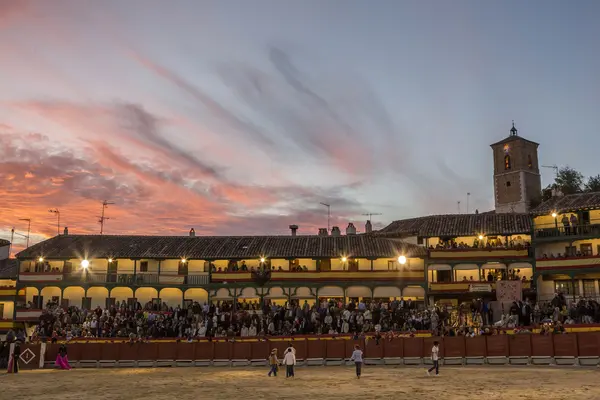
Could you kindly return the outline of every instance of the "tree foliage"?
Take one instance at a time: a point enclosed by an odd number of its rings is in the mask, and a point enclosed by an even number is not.
[[[600,174],[597,174],[599,175],[589,177],[587,182],[585,185],[585,191],[588,192],[600,192]]]
[[[559,190],[565,195],[573,194],[582,192],[583,188],[584,180],[583,174],[576,170],[568,166],[560,168],[556,177],[554,187]]]

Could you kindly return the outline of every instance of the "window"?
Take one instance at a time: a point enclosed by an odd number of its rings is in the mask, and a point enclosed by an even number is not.
[[[140,267],[139,271],[142,272],[148,272],[148,261],[141,261],[140,263]]]
[[[583,280],[583,293],[585,297],[595,297],[596,295],[595,284],[595,280]]]
[[[579,296],[579,282],[578,280],[570,281],[572,280],[567,280],[565,281],[555,281],[555,290],[556,292],[560,292],[565,295]]]
[[[576,246],[566,246],[565,249],[565,257],[575,257],[576,255],[576,250],[577,252]]]
[[[511,160],[509,155],[505,155],[504,160],[505,171],[506,170],[510,170],[511,168]]]
[[[580,249],[582,256],[591,256],[593,255],[592,248],[592,244],[581,244],[580,247]]]
[[[528,165],[529,169],[532,169],[533,167],[532,159],[531,155],[528,155]]]
[[[511,182],[509,181],[507,181],[506,184],[507,187],[511,187]]]
[[[395,260],[389,260],[388,263],[388,270],[396,270],[397,268],[397,264]]]
[[[347,270],[350,271],[358,271],[358,260],[354,259],[349,259],[347,262]]]

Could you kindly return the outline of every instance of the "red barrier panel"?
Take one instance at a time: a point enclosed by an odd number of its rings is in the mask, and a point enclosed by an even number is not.
[[[383,339],[378,346],[375,340],[371,339],[366,339],[364,342],[364,347],[363,349],[365,358],[373,358],[378,359],[384,357],[384,351],[386,345],[387,347],[390,342],[385,341],[385,345]],[[402,339],[395,339],[397,342],[396,346],[400,348],[400,354],[402,354]],[[390,356],[386,355],[385,357],[398,357],[396,356]]]
[[[559,357],[578,357],[578,350],[577,335],[573,334],[557,334],[553,336],[554,352],[554,356]]]
[[[344,340],[345,344],[345,358],[349,358],[351,357],[356,345],[360,346],[359,347],[363,352],[363,357],[367,357],[365,355],[366,348],[365,350],[364,341],[361,339],[357,340]]]
[[[138,350],[138,360],[158,360],[159,347],[165,345],[162,343],[140,343]]]
[[[296,359],[299,360],[303,360],[307,358],[308,350],[307,344],[307,340],[303,338],[301,339],[291,341],[293,345],[296,350]]]
[[[329,340],[324,341],[326,344],[326,354],[325,358],[332,359],[341,359],[345,358],[346,350],[346,340],[340,339],[335,339]]]
[[[409,357],[418,358],[422,357],[423,351],[423,338],[419,338],[413,337],[415,338],[403,338],[403,351],[404,357],[408,358]]]
[[[206,341],[196,342],[195,347],[194,360],[210,360],[214,359],[214,351],[213,342]]]
[[[509,355],[512,357],[529,357],[532,355],[531,334],[517,334],[515,335],[510,335],[508,340],[509,348]]]
[[[578,351],[579,356],[587,357],[592,356],[600,356],[600,349],[599,345],[600,337],[600,332],[580,332],[582,333],[577,333]]]
[[[83,345],[81,357],[80,359],[86,361],[96,361],[101,359],[101,348],[104,344],[94,343],[89,343]]]
[[[550,357],[554,356],[554,348],[553,343],[552,336],[541,335],[537,334],[532,334],[531,336],[532,356],[539,357],[547,356]]]
[[[382,347],[383,351],[383,356],[386,358],[398,358],[396,357],[402,358],[404,355],[404,340],[406,339],[400,338],[395,338],[390,341],[381,340],[378,346],[374,339],[369,339],[367,345],[372,346]]]
[[[465,337],[444,337],[443,340],[444,353],[444,357],[459,357],[463,358],[466,356],[465,343]]]
[[[181,342],[176,344],[176,351],[175,360],[194,360],[195,354],[195,347],[196,343]]]
[[[308,339],[306,343],[307,343],[307,358],[325,358],[327,354],[326,345],[327,340],[318,340],[320,339],[314,340]]]
[[[251,342],[233,342],[232,345],[232,359],[237,360],[251,360]]]
[[[51,361],[55,362],[56,358],[57,358],[58,352],[60,345],[56,344],[46,343],[45,361]],[[67,345],[68,358],[71,359],[71,347]]]
[[[217,360],[230,360],[231,358],[231,343],[226,341],[215,341],[214,344],[214,359]]]
[[[437,340],[439,347],[439,352],[438,354],[440,358],[445,357],[445,345],[443,342],[442,338],[438,337],[424,337],[423,342],[422,357],[427,358],[431,358],[431,350],[433,346],[433,342]]]
[[[508,335],[494,335],[492,336],[484,336],[486,339],[486,349],[488,357],[508,357],[509,353]],[[469,338],[466,339],[469,340]]]
[[[258,360],[267,359],[270,353],[270,347],[268,342],[266,341],[258,341],[256,342],[252,342],[251,345],[251,359],[254,360]]]
[[[114,344],[115,343],[105,343],[103,344],[99,344],[101,347],[100,357],[99,360],[106,361],[115,361],[119,360],[119,346]]]
[[[67,344],[67,351],[69,360],[77,361],[82,359],[81,357],[84,346],[87,346],[84,344]],[[52,346],[57,346],[56,351],[58,352],[58,344],[56,344]],[[57,353],[55,353],[54,357],[54,361],[56,359],[56,355]]]
[[[20,345],[21,354],[18,360],[18,365],[20,369],[26,370],[35,369],[39,369],[40,350],[41,346],[40,344],[31,344],[25,343]]]
[[[115,344],[115,346],[118,346],[118,353],[119,357],[118,360],[123,361],[136,361],[141,358],[139,358],[139,349],[142,344],[134,343],[123,343],[119,344]],[[68,348],[69,354],[69,360],[70,358],[70,348]]]
[[[477,336],[472,338],[468,337],[465,338],[465,349],[466,357],[487,357],[487,345],[485,336]]]
[[[287,340],[277,340],[275,341],[270,341],[268,342],[270,346],[270,350],[274,349],[278,349],[277,354],[279,358],[283,358],[285,351],[289,346]],[[296,350],[297,358],[298,360],[298,350]],[[296,347],[295,344],[294,347]]]

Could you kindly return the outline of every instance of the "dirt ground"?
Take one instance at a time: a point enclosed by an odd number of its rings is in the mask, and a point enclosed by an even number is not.
[[[600,399],[600,387],[597,383],[600,372],[596,369],[545,367],[453,367],[443,368],[439,377],[427,377],[424,368],[390,367],[366,367],[360,380],[356,380],[353,367],[301,367],[296,369],[296,379],[287,379],[281,375],[276,378],[268,378],[266,368],[166,368],[144,369],[80,369],[69,371],[46,370],[24,371],[17,375],[0,374],[0,397],[4,399],[16,398],[76,400],[125,399],[130,400],[145,399],[185,400],[212,399],[301,399],[305,400],[322,399],[390,399],[395,398],[448,400],[463,399],[545,399]]]

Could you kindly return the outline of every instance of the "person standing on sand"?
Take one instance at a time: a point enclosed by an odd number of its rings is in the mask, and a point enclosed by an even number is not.
[[[351,357],[351,361],[355,361],[357,379],[360,379],[362,367],[363,359],[363,353],[358,344],[354,346],[354,350]]]
[[[435,376],[439,376],[439,357],[438,359],[439,351],[439,345],[438,341],[433,341],[433,346],[431,352],[431,357],[433,364],[433,365],[427,372],[428,376],[434,369],[436,373]]]
[[[270,364],[270,370],[268,374],[269,378],[273,373],[274,378],[275,376],[276,378],[279,364],[279,361],[277,357],[277,349],[273,349],[270,354],[268,358],[269,366]]]
[[[285,352],[284,358],[283,360],[283,364],[286,365],[286,378],[292,377],[292,379],[295,375],[294,374],[294,367],[296,363],[296,357],[295,359],[294,349],[290,347],[288,347]]]

